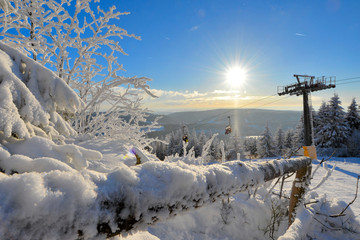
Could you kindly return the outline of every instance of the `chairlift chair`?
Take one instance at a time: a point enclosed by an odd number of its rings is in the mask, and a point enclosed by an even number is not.
[[[225,131],[225,135],[230,134],[232,131],[230,120],[230,116],[228,116],[229,120],[229,124],[226,126]]]
[[[186,143],[190,142],[189,141],[187,134],[185,134],[185,126],[183,126],[182,130],[183,134],[183,138],[181,139]]]
[[[225,131],[225,135],[230,134],[232,131],[231,126],[227,125],[229,126],[226,126]]]

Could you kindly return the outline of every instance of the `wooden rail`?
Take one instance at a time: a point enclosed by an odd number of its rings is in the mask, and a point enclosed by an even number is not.
[[[102,196],[99,192],[100,204],[100,208],[104,213],[104,217],[98,225],[97,229],[99,234],[111,237],[133,229],[141,229],[160,221],[163,221],[182,212],[200,207],[206,204],[211,203],[225,196],[233,195],[239,192],[245,191],[249,188],[259,186],[266,182],[287,174],[303,169],[311,165],[311,159],[306,157],[299,157],[301,158],[277,160],[257,163],[247,163],[240,161],[232,161],[221,164],[216,164],[203,167],[202,171],[193,170],[192,175],[195,171],[197,176],[192,179],[186,179],[186,183],[192,186],[196,186],[196,189],[192,188],[186,192],[173,190],[172,195],[165,198],[161,197],[161,194],[157,194],[158,189],[152,186],[153,182],[149,182],[149,178],[143,179],[140,178],[136,185],[143,187],[131,186],[131,194],[125,193],[120,189],[110,196]],[[162,175],[165,167],[172,163],[156,162],[159,166],[159,172],[153,172],[155,180]],[[146,168],[153,163],[149,162],[143,164],[138,167],[138,172],[141,172],[141,168]],[[179,168],[179,171],[191,171],[189,168],[183,169]]]

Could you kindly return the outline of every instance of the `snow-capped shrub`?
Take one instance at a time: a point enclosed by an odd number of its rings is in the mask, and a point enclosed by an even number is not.
[[[0,42],[0,131],[4,132],[5,137],[9,137],[14,136],[18,138],[28,138],[32,136],[46,136],[50,138],[58,138],[62,139],[62,135],[68,136],[77,134],[66,120],[60,114],[74,114],[77,109],[81,107],[83,103],[72,89],[60,78],[56,76],[53,72],[14,49]]]

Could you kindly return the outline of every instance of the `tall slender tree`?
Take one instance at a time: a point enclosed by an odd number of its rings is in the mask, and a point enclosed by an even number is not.
[[[318,134],[323,135],[323,139],[322,146],[328,148],[345,148],[347,141],[347,139],[350,135],[350,129],[347,123],[346,118],[346,114],[341,105],[341,102],[337,94],[334,95],[330,100],[328,105],[327,110],[326,118],[318,132]]]
[[[294,134],[294,139],[293,144],[294,148],[297,148],[305,145],[304,128],[304,116],[302,115],[295,129]]]
[[[324,134],[324,127],[329,123],[328,118],[329,120],[328,105],[323,101],[321,106],[320,107],[316,116],[314,119],[315,124],[314,125],[314,135],[315,145],[320,147],[324,147],[328,139],[326,139],[326,137]]]
[[[285,132],[284,143],[284,147],[287,149],[292,149],[293,147],[293,141],[294,133],[293,129],[289,129]]]
[[[270,130],[268,126],[268,124],[266,124],[264,131],[259,139],[258,138],[257,145],[257,153],[259,156],[260,157],[271,157],[276,156],[275,152],[274,141]]]
[[[358,113],[358,105],[356,102],[355,98],[353,98],[351,103],[349,107],[348,106],[348,111],[346,115],[346,119],[350,128],[351,133],[355,130],[356,130],[360,129],[360,117]]]
[[[278,128],[275,134],[275,146],[277,155],[281,155],[285,153],[285,141],[284,136],[285,138],[282,128]]]

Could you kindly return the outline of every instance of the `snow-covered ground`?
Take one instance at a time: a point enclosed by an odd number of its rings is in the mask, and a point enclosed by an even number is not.
[[[270,234],[269,222],[272,218],[271,208],[276,209],[277,204],[287,206],[286,200],[280,200],[275,196],[269,196],[268,191],[273,182],[257,190],[256,194],[249,196],[249,194],[254,194],[254,190],[232,196],[227,199],[210,204],[198,209],[186,212],[166,221],[150,226],[147,231],[136,232],[126,237],[115,237],[115,239],[228,239],[271,239]],[[327,169],[323,164],[318,169],[319,161],[313,161],[313,172],[316,171],[311,182],[310,191],[307,196],[307,202],[320,201],[311,208],[314,220],[302,230],[310,232],[304,239],[312,237],[316,239],[360,239],[358,234],[360,229],[360,195],[343,217],[333,218],[321,216],[321,214],[334,215],[340,213],[343,208],[354,199],[356,190],[357,177],[360,172],[360,158],[331,158],[327,163]],[[98,140],[79,143],[84,147],[102,151],[103,155],[103,163],[110,168],[116,166],[120,161],[131,166],[135,160],[123,151],[127,148],[115,142],[104,142]],[[272,236],[275,239],[286,232],[287,221],[282,220]],[[289,193],[293,178],[285,182],[285,192]],[[327,180],[317,188],[312,191],[324,178]],[[334,171],[328,176],[328,172],[334,167]],[[279,214],[284,208],[277,208]],[[299,213],[299,216],[305,219],[304,214]],[[278,191],[279,183],[273,190]],[[353,219],[350,208],[354,215]],[[348,227],[347,223],[351,223]]]
[[[104,235],[97,235],[98,222],[112,222],[118,208],[112,208],[112,204],[124,204],[120,213],[123,219],[134,216],[143,220],[138,226],[142,231],[121,237],[131,239],[276,239],[280,236],[285,239],[358,239],[360,228],[359,218],[360,210],[358,198],[341,217],[330,217],[341,212],[354,197],[357,175],[360,171],[359,159],[354,158],[350,159],[335,158],[328,162],[329,167],[336,165],[333,172],[321,186],[307,194],[305,202],[310,204],[299,208],[293,227],[287,231],[287,222],[286,209],[289,201],[268,192],[274,181],[256,189],[250,189],[235,195],[226,196],[212,203],[211,192],[217,194],[232,188],[231,184],[243,185],[251,175],[257,180],[258,171],[255,164],[247,166],[245,172],[230,162],[205,166],[201,159],[196,159],[189,157],[170,157],[163,163],[145,152],[141,153],[142,165],[135,166],[134,148],[119,141],[102,138],[69,142],[65,145],[54,146],[47,138],[34,137],[28,140],[11,142],[3,141],[0,150],[0,157],[3,170],[9,174],[0,173],[0,239],[48,239],[73,238],[78,234],[77,229],[81,229],[86,239],[105,239]],[[316,187],[329,172],[326,168],[318,168],[311,185],[309,189]],[[284,192],[288,194],[292,179],[288,179]],[[194,208],[192,199],[199,199],[199,208]],[[147,226],[155,216],[158,220],[155,224]],[[159,210],[151,210],[151,206],[156,206],[158,202]],[[85,164],[75,164],[86,158]],[[312,169],[315,171],[317,165],[315,161]],[[12,174],[12,169],[16,169],[18,173]],[[279,183],[273,190],[278,191]],[[301,234],[296,238],[291,238],[297,234]],[[175,215],[171,220],[166,218]],[[166,205],[172,202],[176,205]],[[108,204],[103,206],[99,203]]]
[[[335,166],[335,168],[331,175],[326,181],[320,188],[315,190],[320,194],[326,194],[329,199],[336,199],[344,201],[347,203],[351,202],[354,199],[356,190],[357,176],[360,175],[360,158],[337,158],[333,157],[328,162],[328,166],[330,169]],[[360,193],[359,193],[356,200],[351,206],[351,208],[359,221],[360,221]],[[327,173],[323,168],[320,168],[318,173],[314,177],[312,181],[312,185],[315,185],[315,183],[319,182],[321,177]],[[313,168],[315,170],[315,164]]]
[[[270,218],[266,205],[259,196],[254,198],[247,199],[247,193],[244,193],[236,195],[229,210],[228,219],[229,223],[225,224],[224,219],[221,215],[223,207],[223,203],[219,202],[174,218],[164,223],[157,224],[149,228],[148,232],[139,232],[126,237],[119,237],[119,239],[130,239],[134,240],[147,239],[230,239],[271,239],[265,231],[267,223],[263,221]],[[336,210],[341,211],[350,202],[354,200],[356,188],[357,177],[360,172],[360,158],[332,158],[327,162],[330,169],[335,166],[334,170],[331,174],[321,186],[314,191],[319,197],[324,196],[327,201],[334,205],[339,204],[339,206],[334,207],[335,211],[330,214],[336,214]],[[359,233],[347,235],[338,230],[331,230],[325,228],[325,234],[315,233],[314,235],[318,234],[316,239],[360,239]],[[360,195],[350,206],[357,221],[357,230],[360,230],[359,226],[360,222]],[[327,171],[322,167],[317,170],[311,183],[310,189],[314,187],[326,176]],[[279,231],[285,232],[284,225],[281,225]],[[309,226],[305,230],[317,232]],[[313,172],[318,164],[314,161],[313,168]],[[327,224],[332,225],[330,221],[322,224]],[[292,178],[287,184],[291,184]],[[345,215],[344,223],[347,218]]]

